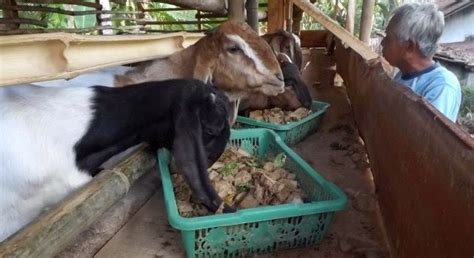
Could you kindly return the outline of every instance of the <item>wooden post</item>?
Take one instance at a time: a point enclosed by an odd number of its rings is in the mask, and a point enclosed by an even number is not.
[[[280,29],[284,28],[284,2],[286,1],[276,0],[268,0],[268,12],[267,33],[271,33],[275,32]]]
[[[244,7],[245,5],[244,0],[233,0],[229,1],[229,12],[228,14],[229,20],[233,20],[243,22],[245,22],[245,12]]]
[[[301,28],[301,22],[303,14],[303,10],[297,6],[295,5],[293,5],[292,24],[292,32],[299,36]]]
[[[258,18],[258,1],[256,0],[247,0],[245,5],[247,12],[247,22],[258,34],[259,29]]]
[[[284,1],[285,17],[285,27],[286,31],[291,32],[292,32],[292,23],[293,5],[292,0],[286,0]]]
[[[18,19],[19,17],[18,11],[16,10],[3,10],[3,18],[14,19]],[[20,25],[19,23],[13,23],[9,24],[0,24],[0,26],[4,26],[3,27],[2,29],[11,30],[19,29]],[[17,0],[4,0],[4,4],[8,6],[16,7],[17,6],[16,1]]]
[[[355,10],[355,4],[356,4],[355,0],[348,0],[348,5],[346,19],[345,27],[352,35],[354,32],[354,28]]]
[[[373,17],[373,13],[375,2],[375,0],[363,0],[362,14],[361,17],[360,33],[359,38],[362,41],[367,44],[369,44],[371,31],[372,29]]]

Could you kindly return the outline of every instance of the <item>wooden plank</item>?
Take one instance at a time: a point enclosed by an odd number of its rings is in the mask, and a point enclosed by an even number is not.
[[[344,49],[339,43],[336,48],[337,71],[344,79],[359,129],[366,144],[382,213],[387,231],[391,241],[393,257],[468,257],[474,253],[474,239],[471,234],[474,230],[474,172],[474,140],[427,102],[409,89],[393,82],[384,72],[381,66],[370,70],[363,58],[350,48]]]
[[[70,241],[79,235],[83,230],[88,228],[94,221],[118,200],[124,196],[135,181],[154,166],[155,162],[154,156],[144,152],[144,147],[142,147],[129,158],[119,164],[115,168],[103,171],[90,182],[68,198],[63,201],[54,208],[0,244],[0,257],[52,257],[69,245]]]
[[[107,67],[128,63],[138,62],[169,55],[194,43],[204,35],[180,32],[156,35],[124,35],[103,37],[58,33],[27,35],[5,36],[0,37],[0,60],[9,66],[2,66],[2,73],[0,73],[0,86],[73,77],[79,74]]]
[[[69,258],[92,257],[118,232],[157,191],[161,191],[161,182],[158,176],[157,170],[154,166],[153,168],[133,184],[127,194],[109,209],[100,217],[96,221],[91,227],[87,229],[71,242],[69,246],[54,258]]]
[[[377,55],[366,46],[313,7],[307,1],[293,0],[298,5],[335,35],[338,39],[336,50],[337,70],[344,80],[358,127],[365,142],[384,221],[392,246],[392,257],[470,257],[474,252],[474,239],[471,234],[474,230],[474,172],[474,140],[427,102],[409,89],[393,82],[387,75],[380,63],[374,68],[369,69],[367,61]]]
[[[174,229],[169,225],[163,198],[162,190],[160,189],[127,223],[94,257],[97,258],[107,258],[111,257],[118,258],[127,258],[131,257],[138,258],[159,257],[180,258],[185,257],[184,249],[181,242],[180,232]]]

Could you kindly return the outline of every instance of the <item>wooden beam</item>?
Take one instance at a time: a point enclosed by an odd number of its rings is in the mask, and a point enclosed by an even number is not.
[[[359,37],[364,43],[369,44],[371,31],[372,31],[373,21],[373,12],[375,4],[375,0],[363,0],[360,29],[360,35]]]
[[[155,157],[144,151],[144,146],[130,157],[111,170],[104,170],[89,183],[68,198],[64,200],[54,208],[0,244],[0,257],[52,257],[61,251],[84,230],[88,228],[95,220],[117,201],[123,197],[128,191],[131,185],[146,172],[155,165]]]

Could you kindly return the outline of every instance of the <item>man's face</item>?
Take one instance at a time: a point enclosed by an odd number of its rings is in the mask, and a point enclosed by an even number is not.
[[[382,41],[381,44],[383,48],[382,52],[384,57],[392,66],[399,67],[406,53],[406,48],[405,44],[398,39],[393,32],[393,25],[391,21],[386,29],[386,35]]]

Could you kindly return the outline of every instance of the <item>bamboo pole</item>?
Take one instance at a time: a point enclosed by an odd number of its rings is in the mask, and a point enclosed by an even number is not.
[[[80,74],[112,66],[148,60],[168,55],[193,44],[202,37],[202,34],[180,32],[156,35],[110,36],[104,37],[57,33],[26,35],[4,36],[0,37],[0,86],[74,77]]]
[[[362,11],[360,29],[360,37],[359,35],[360,40],[367,44],[368,44],[370,40],[370,36],[372,28],[373,22],[373,12],[375,4],[375,0],[363,0],[363,4]]]
[[[134,182],[153,167],[155,163],[154,157],[144,151],[144,145],[138,151],[112,169],[103,171],[90,182],[72,195],[64,200],[54,208],[0,244],[0,257],[52,257],[69,245],[71,241],[87,228],[102,214],[110,208],[113,204],[124,196]]]

